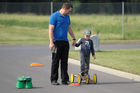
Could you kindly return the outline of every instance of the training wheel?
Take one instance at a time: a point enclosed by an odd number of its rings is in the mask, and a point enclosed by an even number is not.
[[[93,80],[94,84],[97,84],[97,75],[95,73],[93,76]]]
[[[74,74],[71,74],[71,83],[75,82],[74,81]]]
[[[81,82],[81,77],[79,73],[77,77],[78,83],[79,85]]]

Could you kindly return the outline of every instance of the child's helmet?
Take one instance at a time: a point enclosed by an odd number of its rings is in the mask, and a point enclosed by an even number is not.
[[[84,32],[85,35],[91,35],[91,31],[88,29],[87,28]]]

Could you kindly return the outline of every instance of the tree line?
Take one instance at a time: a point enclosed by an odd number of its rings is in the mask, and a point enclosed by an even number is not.
[[[87,3],[103,3],[116,2],[140,2],[140,0],[0,0],[0,2],[22,2],[20,3],[25,2],[74,2]]]

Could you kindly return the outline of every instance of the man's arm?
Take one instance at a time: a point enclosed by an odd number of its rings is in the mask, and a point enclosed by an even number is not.
[[[54,46],[53,39],[53,35],[54,25],[49,24],[49,38],[50,42],[49,46],[50,50],[53,50]]]
[[[70,35],[73,39],[73,41],[72,45],[74,46],[76,43],[75,35],[74,34],[72,30],[71,25],[69,25],[68,30]]]

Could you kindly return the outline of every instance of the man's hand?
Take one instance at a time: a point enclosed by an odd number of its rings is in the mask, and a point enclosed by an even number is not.
[[[73,46],[75,46],[76,42],[76,40],[73,40],[72,45]]]
[[[96,59],[96,56],[93,56],[94,60]]]
[[[54,43],[50,43],[49,46],[50,50],[52,51],[54,47]]]

